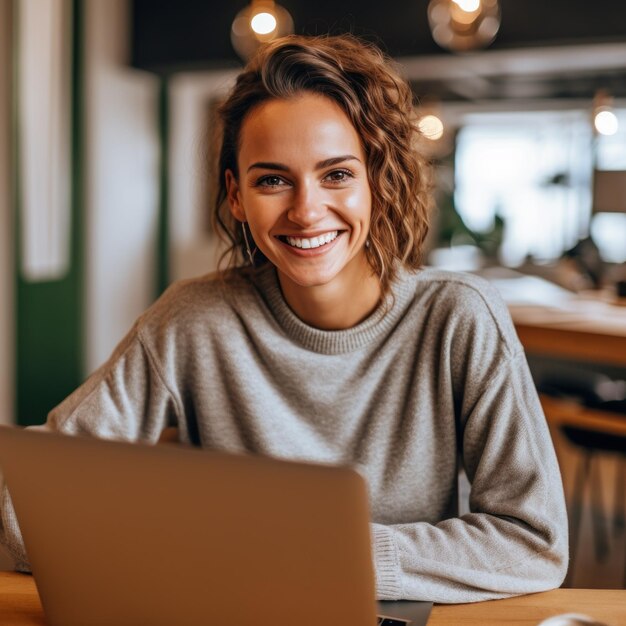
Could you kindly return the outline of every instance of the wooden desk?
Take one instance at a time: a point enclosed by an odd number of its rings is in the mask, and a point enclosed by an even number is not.
[[[608,365],[626,367],[626,306],[617,305],[598,299],[589,299],[567,296],[560,300],[557,307],[515,303],[510,292],[508,306],[519,338],[527,354],[591,362]],[[556,426],[567,425],[603,432],[619,436],[626,437],[626,420],[620,414],[591,409],[574,402],[541,395],[541,401],[546,417],[551,424]]]
[[[626,367],[626,302],[617,300],[610,292],[585,292],[577,295],[536,276],[526,276],[513,271],[497,269],[485,275],[499,291],[509,309],[519,337],[528,354],[532,354],[599,363]]]
[[[615,324],[611,326],[602,326],[589,323],[569,321],[557,313],[543,312],[543,318],[533,320],[528,317],[528,311],[521,312],[519,307],[510,307],[511,312],[518,336],[527,353],[545,356],[579,360],[626,367],[626,308],[623,309],[624,317],[624,324]]]
[[[560,613],[575,612],[587,614],[612,626],[621,626],[626,624],[626,590],[593,590],[560,589],[552,591],[502,600],[462,605],[435,605],[427,626],[502,626],[513,623],[517,626],[535,626],[543,619]],[[29,576],[10,572],[0,572],[0,624],[15,626],[45,626],[45,621],[33,578]]]
[[[555,615],[572,612],[585,614],[611,626],[622,626],[626,624],[626,590],[604,590],[559,589],[551,591],[501,600],[461,605],[435,605],[427,626],[504,626],[511,623],[517,626],[537,626],[540,621]]]
[[[45,624],[43,612],[37,591],[32,576],[9,572],[0,572],[0,624],[20,626],[41,626]]]
[[[556,308],[509,303],[509,308],[518,336],[527,353],[626,367],[626,306],[620,306],[601,301],[582,300],[573,300],[568,307]]]

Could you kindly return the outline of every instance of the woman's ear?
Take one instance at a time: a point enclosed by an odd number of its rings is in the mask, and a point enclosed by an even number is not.
[[[246,220],[245,212],[241,201],[239,185],[235,176],[231,169],[227,169],[225,172],[225,180],[227,192],[227,198],[231,212],[236,219],[241,222],[245,222]]]

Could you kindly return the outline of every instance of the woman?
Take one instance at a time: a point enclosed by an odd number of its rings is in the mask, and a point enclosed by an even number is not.
[[[566,518],[558,466],[524,356],[505,308],[495,291],[476,277],[420,268],[420,252],[427,229],[428,184],[425,164],[415,149],[416,134],[410,88],[376,49],[350,37],[307,38],[293,36],[268,44],[245,69],[221,110],[223,127],[216,223],[230,241],[231,269],[217,279],[210,276],[176,283],[140,319],[101,369],[50,414],[45,428],[71,433],[156,442],[166,427],[176,426],[180,441],[212,449],[354,465],[368,480],[372,514],[372,539],[379,598],[467,602],[544,590],[560,585],[567,567]],[[4,508],[5,538],[24,569],[27,565],[8,500]],[[457,483],[460,460],[472,484],[469,514],[458,518]]]

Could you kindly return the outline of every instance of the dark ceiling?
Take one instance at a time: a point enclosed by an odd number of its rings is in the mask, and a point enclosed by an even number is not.
[[[386,52],[402,61],[416,93],[420,97],[430,96],[449,101],[469,101],[531,99],[589,99],[600,88],[608,89],[615,97],[626,97],[626,2],[618,0],[501,0],[502,23],[496,39],[486,52],[456,55],[440,49],[430,35],[427,18],[428,0],[385,0],[381,2],[314,0],[279,0],[293,17],[296,33],[313,34],[351,32],[378,43]],[[136,67],[163,74],[181,71],[237,67],[241,64],[230,44],[230,27],[237,12],[249,3],[244,0],[235,1],[187,0],[134,0],[132,4],[131,62]]]

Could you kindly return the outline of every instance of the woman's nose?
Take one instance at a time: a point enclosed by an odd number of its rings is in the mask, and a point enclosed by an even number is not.
[[[324,195],[320,190],[308,185],[300,185],[295,188],[295,192],[292,197],[292,204],[288,211],[288,218],[293,222],[303,227],[307,227],[315,224],[320,221],[327,211],[324,199]]]

